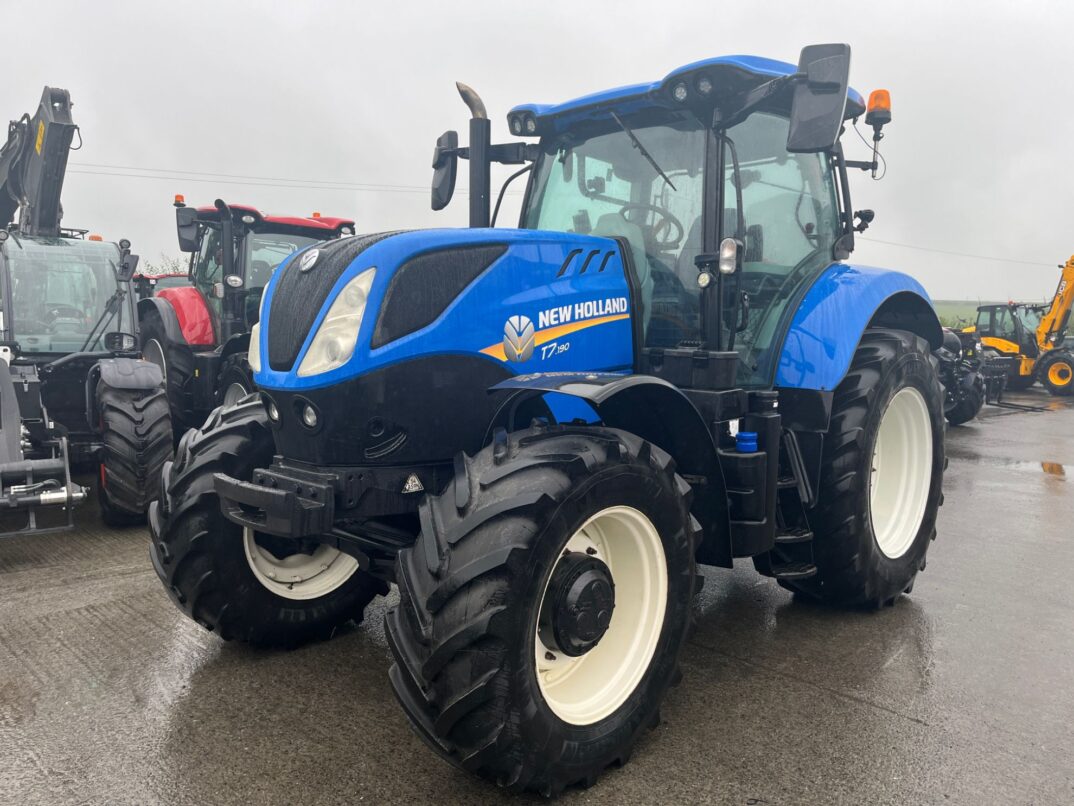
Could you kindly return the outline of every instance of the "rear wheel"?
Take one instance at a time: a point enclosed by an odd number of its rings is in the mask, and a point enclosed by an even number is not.
[[[100,460],[97,493],[102,520],[109,526],[121,526],[144,522],[149,504],[159,493],[161,476],[164,465],[172,456],[172,432],[166,395],[162,388],[133,390],[113,388],[102,378],[96,387],[96,403],[99,414],[103,446]]]
[[[139,333],[143,357],[160,368],[164,378],[172,422],[177,437],[188,428],[197,425],[194,417],[188,406],[186,389],[194,370],[193,355],[186,344],[178,345],[167,340],[163,324],[157,314],[151,312],[139,324]]]
[[[1074,356],[1066,351],[1050,353],[1041,363],[1039,374],[1042,384],[1054,395],[1066,396],[1074,394]]]
[[[535,790],[551,796],[574,782],[591,783],[609,764],[625,762],[640,734],[656,722],[662,698],[677,676],[677,661],[688,627],[695,572],[693,553],[700,528],[689,513],[689,488],[665,453],[629,433],[601,428],[537,428],[500,438],[474,458],[458,457],[455,478],[443,494],[421,504],[422,531],[414,546],[400,553],[397,564],[401,603],[387,615],[388,640],[396,660],[390,675],[395,693],[416,730],[445,760],[514,790]]]
[[[924,568],[926,552],[935,533],[944,466],[943,392],[926,342],[912,333],[893,330],[870,330],[863,336],[847,375],[835,392],[830,427],[824,443],[818,504],[809,517],[816,535],[814,544],[816,576],[791,583],[794,588],[813,597],[843,605],[876,607],[892,603],[900,593],[909,591],[919,570]]]
[[[235,639],[262,646],[292,647],[311,640],[328,638],[349,621],[360,622],[371,599],[388,591],[387,585],[360,570],[356,559],[324,544],[285,539],[246,530],[222,516],[212,474],[221,473],[244,480],[251,479],[255,468],[269,465],[275,448],[264,410],[258,398],[251,396],[232,407],[215,409],[201,428],[188,431],[180,442],[175,461],[166,468],[161,500],[150,508],[153,565],[173,600],[186,614],[207,629],[217,631],[225,640]]]

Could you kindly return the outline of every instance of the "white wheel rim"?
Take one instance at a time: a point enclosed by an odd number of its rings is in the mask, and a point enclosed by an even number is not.
[[[144,346],[142,352],[145,359],[150,362],[158,366],[161,370],[163,378],[167,382],[167,364],[162,346],[156,339],[150,339]]]
[[[630,507],[617,506],[603,510],[588,519],[566,544],[564,550],[591,553],[607,565],[615,586],[615,605],[607,630],[597,645],[580,657],[569,657],[544,645],[539,635],[535,635],[536,676],[540,691],[547,705],[563,721],[576,725],[592,724],[614,713],[636,689],[650,665],[663,627],[668,591],[667,566],[662,542],[655,526],[643,513]],[[544,583],[546,592],[552,572]]]
[[[870,513],[874,535],[881,552],[889,558],[896,559],[904,555],[914,542],[924,517],[932,478],[932,459],[933,441],[932,424],[925,398],[915,387],[904,387],[891,398],[882,416],[873,451],[869,493]]]
[[[223,398],[223,405],[230,406],[235,404],[241,400],[249,394],[248,390],[240,383],[234,382],[226,387]]]
[[[325,596],[342,586],[358,569],[358,560],[326,544],[319,544],[311,554],[297,553],[281,559],[257,543],[253,530],[244,528],[244,545],[247,561],[255,576],[262,585],[276,595],[293,600],[308,600]]]

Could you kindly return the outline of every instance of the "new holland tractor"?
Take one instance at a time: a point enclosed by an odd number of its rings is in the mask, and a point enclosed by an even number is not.
[[[217,411],[183,438],[151,516],[153,563],[172,599],[189,617],[225,638],[281,647],[331,635],[395,583],[401,598],[387,615],[392,687],[415,730],[445,760],[511,789],[554,794],[570,784],[589,784],[609,765],[624,763],[676,680],[702,564],[730,568],[736,559],[802,596],[849,607],[880,608],[911,591],[935,532],[944,466],[944,396],[932,351],[942,345],[941,327],[922,286],[905,274],[849,264],[855,234],[873,214],[851,208],[847,170],[876,164],[846,159],[839,141],[845,124],[864,115],[877,141],[891,113],[886,92],[873,93],[870,106],[848,86],[849,46],[805,47],[798,65],[750,56],[712,58],[679,68],[656,82],[609,90],[560,104],[516,106],[507,116],[509,129],[525,141],[493,145],[484,105],[472,90],[459,86],[472,114],[468,147],[451,131],[439,138],[434,157],[433,207],[449,203],[458,159],[469,160],[470,228],[363,235],[309,247],[288,260],[268,283],[249,347],[259,393]],[[490,163],[518,164],[529,179],[518,228],[490,228]]]
[[[247,358],[250,328],[257,322],[262,291],[278,265],[292,254],[312,244],[354,233],[354,220],[324,217],[317,213],[309,217],[267,215],[252,207],[216,200],[212,206],[188,207],[182,194],[174,196],[179,250],[190,254],[189,281],[156,288],[154,293],[141,293],[138,306],[141,348],[146,359],[159,366],[165,378],[171,416],[178,436],[184,429],[200,424],[216,405],[233,403],[250,393],[254,387]],[[150,285],[143,281],[140,290]]]

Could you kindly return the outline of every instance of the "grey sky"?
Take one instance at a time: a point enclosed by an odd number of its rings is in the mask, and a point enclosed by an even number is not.
[[[883,145],[890,171],[882,182],[852,176],[854,207],[876,209],[877,219],[853,257],[856,262],[901,269],[919,278],[935,298],[1042,298],[1054,292],[1058,264],[1074,252],[1068,145],[1074,138],[1074,92],[1067,50],[1074,8],[1064,3],[819,2],[546,2],[362,3],[117,2],[59,3],[40,0],[6,7],[0,113],[8,119],[35,108],[44,84],[70,89],[85,145],[72,156],[64,193],[65,223],[132,240],[145,260],[176,252],[171,196],[183,192],[191,203],[208,203],[218,196],[276,213],[354,216],[360,230],[465,225],[465,198],[438,215],[428,209],[429,158],[435,137],[449,127],[465,132],[467,114],[452,85],[459,78],[480,91],[494,121],[494,138],[509,139],[504,114],[514,103],[559,101],[622,84],[655,80],[680,64],[715,55],[747,53],[795,61],[803,44],[841,40],[853,45],[851,83],[864,94],[879,86],[891,90],[894,116]],[[393,186],[393,190],[289,186],[262,180],[227,181],[178,171],[336,182]],[[1023,261],[980,260],[883,244],[877,241]],[[153,179],[89,174],[93,172],[150,174],[92,165],[159,169]],[[517,221],[517,195],[500,223]],[[865,147],[850,145],[851,155],[865,158]]]

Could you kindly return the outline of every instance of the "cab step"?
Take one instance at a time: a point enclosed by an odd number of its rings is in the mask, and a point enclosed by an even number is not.
[[[773,565],[771,569],[772,576],[777,579],[786,581],[803,579],[811,577],[815,575],[817,571],[816,566],[811,563],[802,563],[790,563],[778,565]]]
[[[811,530],[803,527],[785,531],[776,535],[775,540],[775,545],[790,545],[803,543],[807,543],[813,540],[813,534]]]

